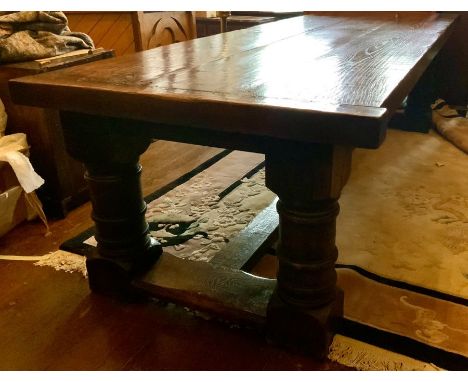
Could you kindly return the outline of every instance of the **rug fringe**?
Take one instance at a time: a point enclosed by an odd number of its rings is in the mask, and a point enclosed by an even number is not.
[[[340,335],[335,335],[334,339],[330,347],[330,351],[328,357],[331,360],[346,366],[354,368],[361,371],[435,371],[444,370],[431,363],[427,363],[396,353],[347,337]]]
[[[49,256],[49,253],[48,255],[34,256],[30,256],[10,255],[0,255],[0,260],[17,261],[37,261],[42,259],[45,257]]]
[[[60,270],[71,273],[76,272],[80,272],[86,279],[87,277],[86,259],[84,256],[76,255],[76,254],[61,250],[56,251],[44,256],[38,261],[33,265],[40,266],[48,266],[53,268],[56,270]]]
[[[33,265],[40,266],[48,266],[54,268],[55,270],[59,270],[71,273],[75,272],[79,272],[87,279],[86,257],[62,250],[57,250],[48,254],[39,256],[32,256],[0,255],[0,260],[17,261],[36,261]]]

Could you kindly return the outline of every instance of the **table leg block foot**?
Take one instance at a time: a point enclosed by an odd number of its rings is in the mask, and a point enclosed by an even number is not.
[[[136,288],[132,284],[133,280],[151,267],[158,259],[162,253],[162,247],[159,245],[154,245],[146,251],[144,256],[141,256],[138,262],[112,259],[102,257],[96,254],[87,258],[86,264],[90,289],[94,292],[124,300],[128,300],[135,301],[144,298],[144,293]]]
[[[312,356],[318,359],[326,359],[334,335],[343,316],[343,291],[338,289],[336,299],[331,303],[320,308],[308,309],[300,308],[286,304],[275,292],[269,303],[267,310],[266,335],[268,340],[291,351]]]

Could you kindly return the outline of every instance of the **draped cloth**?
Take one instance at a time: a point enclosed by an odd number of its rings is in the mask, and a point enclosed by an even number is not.
[[[17,133],[0,137],[0,162],[7,162],[13,170],[17,178],[19,183],[26,193],[31,193],[42,185],[44,181],[34,170],[27,156],[22,153],[29,149],[26,139],[26,135],[23,133]]]
[[[14,173],[17,179],[18,186],[6,187],[9,189],[3,189],[2,185],[2,179],[0,179],[0,237],[11,229],[15,225],[19,222],[16,213],[18,203],[22,203],[21,198],[24,192],[24,197],[29,206],[28,211],[24,217],[28,219],[38,216],[43,222],[46,228],[46,237],[50,234],[48,223],[40,201],[34,191],[42,185],[44,181],[34,170],[27,155],[29,148],[25,133],[19,133],[4,136],[7,120],[7,116],[2,102],[0,99],[0,169],[1,171],[3,166],[9,165]],[[30,209],[35,212],[29,212]]]
[[[40,201],[34,191],[42,185],[44,181],[34,170],[28,158],[24,153],[29,149],[25,134],[20,133],[0,137],[0,166],[6,165],[2,162],[8,163],[11,167],[16,176],[20,187],[15,187],[5,192],[0,191],[1,198],[0,205],[3,211],[0,217],[0,237],[10,229],[13,221],[16,205],[19,201],[22,192],[24,191],[24,196],[29,205],[35,213],[43,222],[46,228],[46,237],[50,234],[48,223]]]
[[[452,108],[442,99],[438,99],[431,105],[432,111],[432,119],[436,130],[449,141],[461,150],[468,154],[468,118],[462,116],[456,110]]]
[[[94,49],[94,44],[91,38],[86,34],[79,32],[71,32],[68,26],[68,20],[64,13],[59,11],[21,11],[19,12],[0,12],[0,63],[6,63],[26,61],[52,57],[81,49]]]

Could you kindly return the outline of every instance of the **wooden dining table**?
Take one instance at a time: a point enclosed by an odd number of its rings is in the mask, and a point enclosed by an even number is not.
[[[260,325],[270,339],[285,346],[298,348],[317,357],[324,357],[343,312],[343,294],[336,284],[335,262],[338,252],[335,244],[336,218],[339,212],[338,200],[350,174],[353,148],[377,149],[384,141],[389,120],[413,89],[452,31],[456,15],[445,13],[381,13],[375,14],[329,16],[307,15],[245,29],[175,44],[133,54],[10,81],[11,96],[16,103],[59,109],[68,154],[85,164],[96,230],[97,250],[86,259],[90,286],[94,292],[131,296],[141,291],[236,320]],[[161,245],[150,235],[145,216],[146,206],[141,193],[139,158],[154,138],[265,154],[266,186],[278,196],[276,220],[279,224],[277,251],[279,268],[276,280],[257,277],[247,272],[244,250],[232,251],[225,262],[202,263],[179,259],[162,252]],[[276,228],[275,224],[259,215],[255,222],[267,228],[243,236],[254,242]]]

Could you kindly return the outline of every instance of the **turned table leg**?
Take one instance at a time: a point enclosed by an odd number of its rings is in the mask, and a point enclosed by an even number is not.
[[[67,150],[74,158],[84,163],[86,170],[85,177],[88,183],[93,210],[92,217],[95,223],[97,247],[95,252],[86,259],[90,288],[96,292],[121,296],[133,296],[135,291],[130,284],[133,278],[150,267],[162,252],[161,247],[157,241],[150,237],[148,224],[145,219],[146,205],[143,199],[140,182],[141,167],[138,162],[140,154],[144,152],[151,142],[147,135],[128,126],[116,126],[107,119],[99,117],[67,112],[63,112],[61,116]]]
[[[349,176],[351,160],[351,148],[326,145],[311,145],[291,144],[271,149],[266,156],[266,185],[280,197],[277,206],[279,217],[279,242],[278,246],[279,268],[277,276],[277,286],[269,303],[267,313],[267,336],[275,342],[320,357],[325,357],[332,339],[335,325],[343,313],[343,292],[336,287],[336,273],[334,267],[338,252],[335,243],[335,225],[339,209],[338,200],[341,190]]]
[[[439,65],[439,60],[435,59],[423,74],[409,94],[408,94],[404,111],[404,118],[396,123],[394,127],[409,131],[414,131],[428,133],[432,126],[431,105],[438,97],[436,90],[439,87],[437,82],[436,71],[436,65]]]

